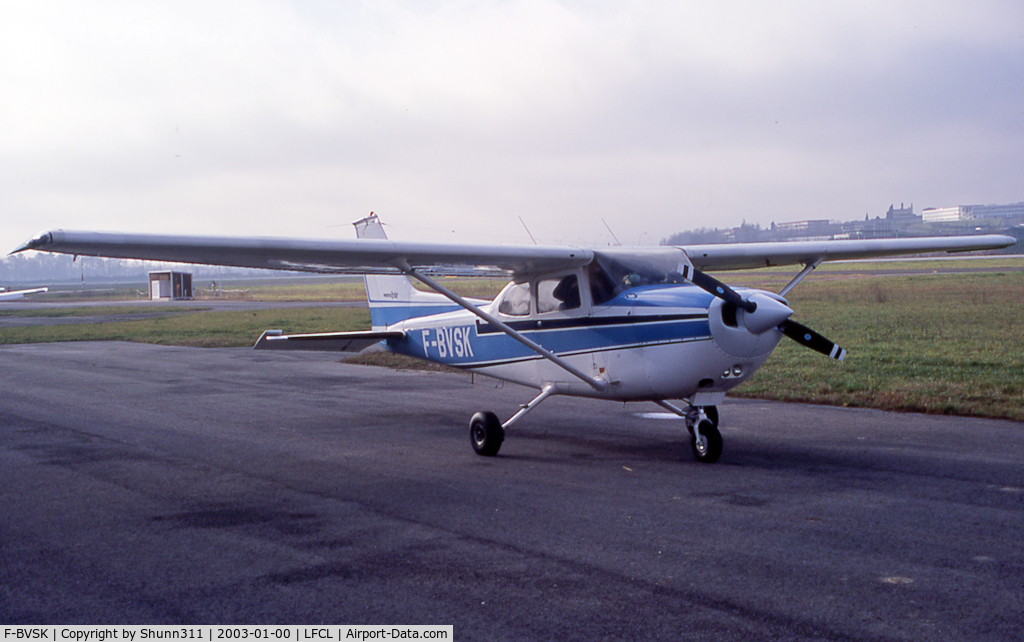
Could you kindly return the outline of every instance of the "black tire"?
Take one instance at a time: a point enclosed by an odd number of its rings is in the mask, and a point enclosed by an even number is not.
[[[718,428],[709,421],[702,421],[698,426],[698,430],[702,438],[702,443],[699,443],[695,435],[691,438],[691,444],[693,453],[696,459],[703,463],[713,463],[717,461],[722,453],[723,446],[723,442]]]
[[[718,411],[717,406],[705,406],[703,407],[706,417],[716,428],[719,424],[719,415]]]
[[[498,418],[492,411],[474,413],[470,423],[470,440],[475,452],[482,456],[494,456],[498,453],[504,439],[504,431]]]

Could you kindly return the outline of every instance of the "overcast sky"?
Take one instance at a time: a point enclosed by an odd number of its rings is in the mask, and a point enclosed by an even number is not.
[[[541,242],[603,244],[610,240],[603,218],[624,244],[650,244],[683,229],[818,218],[847,219],[883,215],[891,202],[922,207],[1024,201],[1024,4],[1017,0],[834,2],[590,2],[570,0],[322,2],[263,1],[63,2],[32,1],[0,3],[0,250],[7,251],[40,230],[55,228],[171,233],[349,238],[352,221],[376,210],[395,239],[467,242],[530,242],[521,219]]]

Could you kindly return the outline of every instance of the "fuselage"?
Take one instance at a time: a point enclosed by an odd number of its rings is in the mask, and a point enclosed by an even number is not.
[[[662,284],[630,288],[601,305],[583,305],[571,310],[538,311],[535,304],[528,314],[504,315],[498,303],[502,296],[482,306],[510,327],[555,353],[583,372],[611,384],[601,393],[467,310],[410,318],[391,327],[405,332],[405,338],[387,344],[392,351],[540,389],[549,384],[557,384],[560,393],[626,401],[687,398],[698,392],[724,392],[744,382],[762,365],[783,335],[775,329],[756,335],[722,322],[721,300],[695,286]]]

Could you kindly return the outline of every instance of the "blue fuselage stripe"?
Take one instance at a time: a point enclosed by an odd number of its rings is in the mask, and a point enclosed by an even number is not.
[[[464,309],[453,303],[443,304],[445,303],[420,305],[377,305],[375,301],[370,307],[371,322],[374,328],[391,326],[409,319],[439,314]]]
[[[559,320],[558,327],[546,327],[530,330],[523,327],[517,330],[558,355],[624,349],[649,345],[703,340],[711,338],[707,312],[692,314],[622,317],[606,317],[608,323],[594,323],[601,318],[588,317],[577,319]],[[475,323],[410,331],[404,339],[388,343],[389,347],[396,352],[464,368],[484,366],[538,358],[538,354],[489,324]],[[536,320],[531,324],[536,328]]]

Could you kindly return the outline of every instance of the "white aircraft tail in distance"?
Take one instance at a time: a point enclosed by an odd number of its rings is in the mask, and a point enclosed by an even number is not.
[[[0,301],[8,301],[22,298],[28,295],[43,293],[48,291],[47,287],[36,288],[11,291],[6,289],[7,288],[0,287]]]
[[[379,343],[390,351],[525,385],[539,392],[504,422],[491,411],[476,412],[470,420],[470,444],[479,455],[496,456],[510,427],[552,395],[568,395],[623,402],[653,402],[685,419],[694,456],[701,462],[714,463],[723,451],[717,409],[727,392],[751,378],[784,337],[841,362],[847,352],[831,340],[790,318],[795,314],[784,296],[822,262],[832,260],[994,249],[1013,245],[1015,238],[999,235],[924,238],[644,247],[587,248],[571,246],[444,244],[388,240],[379,219],[372,214],[355,223],[358,238],[349,240],[196,237],[57,231],[42,233],[17,249],[97,256],[330,273],[364,273],[373,328],[364,332],[331,332],[289,335],[280,330],[269,330],[256,342],[256,349],[329,350],[354,351]],[[730,287],[707,272],[784,265],[803,266],[780,292]],[[471,273],[506,274],[511,280],[492,302],[461,297],[440,282],[439,276]],[[411,280],[425,284],[430,291],[416,290]]]

